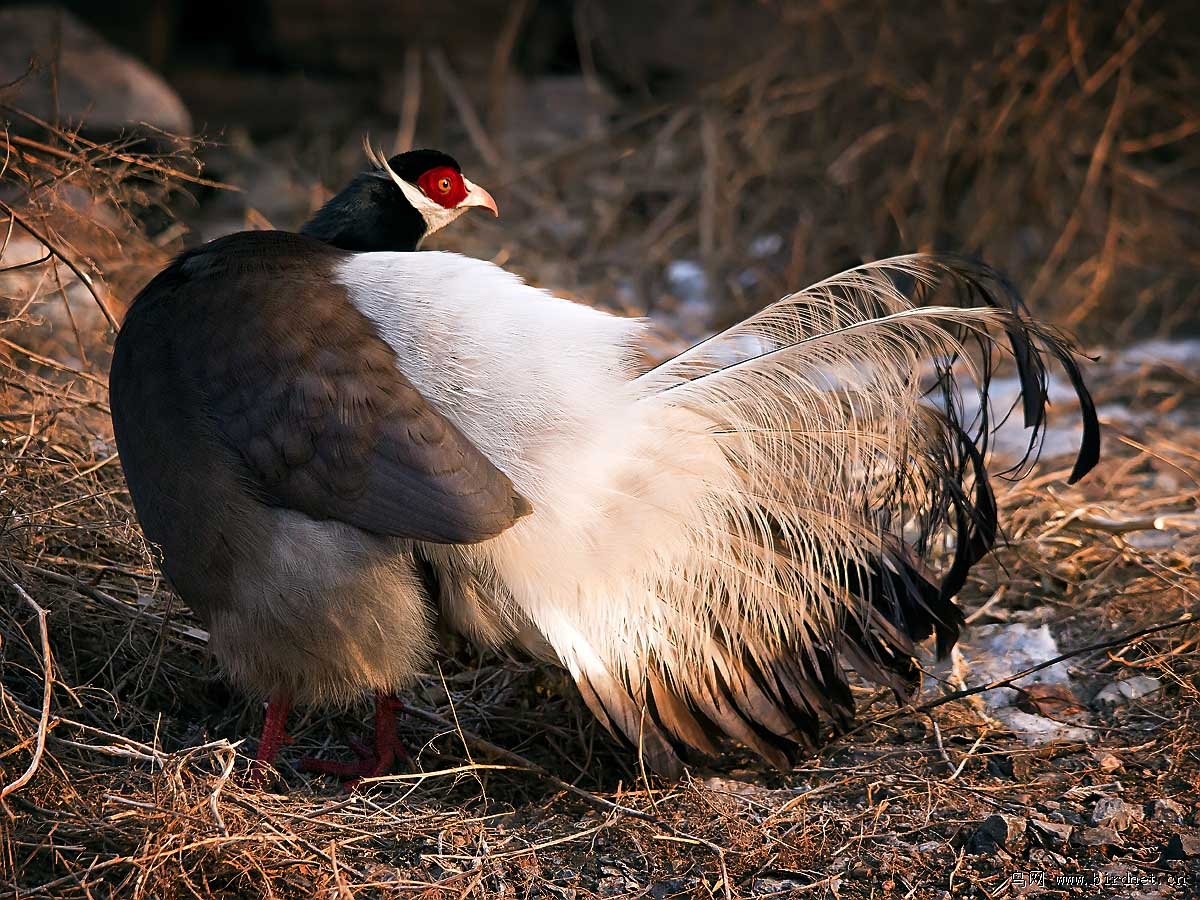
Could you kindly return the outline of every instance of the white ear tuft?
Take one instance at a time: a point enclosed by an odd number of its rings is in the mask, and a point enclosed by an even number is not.
[[[392,173],[382,152],[374,148],[370,141],[369,134],[364,134],[363,139],[363,146],[364,152],[369,162],[374,166],[388,172],[395,178],[394,172]]]

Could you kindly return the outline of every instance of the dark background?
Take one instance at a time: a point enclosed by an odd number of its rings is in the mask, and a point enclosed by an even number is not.
[[[934,246],[980,255],[1011,276],[1034,308],[1098,345],[1200,329],[1200,83],[1194,62],[1200,55],[1195,5],[1187,2],[844,2],[479,0],[451,3],[426,0],[139,0],[119,4],[74,1],[63,4],[110,42],[162,74],[187,107],[194,130],[212,144],[201,153],[208,176],[243,188],[236,196],[200,191],[175,208],[195,242],[238,227],[295,227],[337,186],[363,165],[363,134],[390,152],[421,144],[448,150],[498,198],[504,218],[496,227],[472,218],[437,244],[495,258],[552,288],[636,312],[677,312],[681,330],[720,325],[784,293],[861,261]]]

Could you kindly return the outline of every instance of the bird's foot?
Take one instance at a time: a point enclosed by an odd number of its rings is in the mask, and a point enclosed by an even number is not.
[[[374,747],[369,746],[360,739],[353,738],[347,743],[359,759],[351,761],[325,760],[310,758],[301,759],[299,767],[305,772],[333,775],[342,779],[345,791],[353,791],[364,778],[373,778],[388,774],[401,762],[407,761],[409,757],[407,750],[397,734],[396,713],[403,708],[402,704],[395,696],[376,694]]]

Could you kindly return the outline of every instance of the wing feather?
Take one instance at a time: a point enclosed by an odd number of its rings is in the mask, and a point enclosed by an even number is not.
[[[372,532],[433,542],[466,543],[481,541],[503,532],[531,508],[505,475],[420,393],[397,366],[394,353],[329,275],[332,267],[344,254],[309,238],[275,231],[229,235],[186,254],[161,274],[135,300],[117,348],[126,364],[115,375],[140,378],[130,347],[154,348],[158,377],[170,380],[176,404],[186,405],[241,466],[244,485],[266,503],[298,510],[318,519],[336,519]],[[137,417],[139,409],[121,410],[119,414]]]

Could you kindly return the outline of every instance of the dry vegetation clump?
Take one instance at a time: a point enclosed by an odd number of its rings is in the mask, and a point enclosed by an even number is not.
[[[1000,490],[1010,545],[978,568],[961,598],[975,625],[1046,624],[1071,655],[1072,694],[1022,696],[1025,708],[1073,720],[1091,737],[1032,746],[973,695],[950,698],[960,674],[939,670],[916,703],[897,711],[891,697],[860,689],[861,725],[788,774],[734,751],[715,769],[672,784],[647,777],[629,753],[612,745],[555,671],[459,649],[412,691],[401,732],[412,751],[411,769],[350,794],[286,767],[301,755],[334,754],[367,720],[362,710],[295,720],[279,784],[264,790],[248,780],[245,744],[262,721],[255,701],[231,694],[206,655],[206,633],[160,581],[134,519],[115,455],[106,405],[104,350],[112,339],[95,301],[116,312],[173,247],[180,232],[153,211],[199,177],[186,150],[156,157],[43,128],[33,136],[4,135],[0,154],[0,520],[0,898],[418,897],[627,898],[1050,896],[1187,897],[1200,886],[1200,762],[1200,528],[1200,378],[1196,366],[1119,353],[1090,370],[1107,426],[1104,462],[1081,486],[1063,487],[1064,461],[1047,458],[1031,479]],[[651,110],[509,173],[515,201],[543,214],[505,210],[510,254],[543,284],[597,290],[600,299],[635,308],[674,290],[664,267],[682,257],[704,260],[724,317],[862,258],[927,244],[977,248],[1034,288],[1034,305],[1107,339],[1179,324],[1196,295],[1196,220],[1185,199],[1196,187],[1197,83],[1178,52],[1189,40],[1147,5],[1114,13],[1064,1],[1004,46],[1004,64],[962,72],[942,61],[933,36],[959,47],[1009,33],[1009,4],[992,4],[985,20],[947,9],[948,29],[891,29],[871,3],[805,19],[805,39],[706,90],[703,102]],[[1158,679],[1158,692],[1112,708],[1093,702],[1098,689],[1136,675]]]
[[[668,312],[697,292],[692,279],[673,278],[672,262],[690,260],[703,267],[718,325],[735,320],[764,302],[854,264],[918,249],[951,249],[981,255],[1022,286],[1033,309],[1069,327],[1090,343],[1119,343],[1160,330],[1197,329],[1200,180],[1200,40],[1190,3],[1091,4],[1072,0],[1045,3],[940,4],[927,8],[878,0],[866,3],[795,4],[776,11],[767,31],[744,35],[762,48],[756,59],[711,83],[675,82],[663,102],[627,98],[609,119],[598,75],[584,68],[597,100],[546,113],[542,133],[518,117],[506,143],[470,123],[503,120],[503,107],[472,105],[462,89],[448,93],[464,127],[439,140],[459,151],[474,146],[473,177],[499,195],[504,218],[494,227],[481,227],[487,256],[501,240],[505,263],[550,286],[637,311]],[[619,52],[621,38],[601,21],[579,38],[599,65]],[[404,119],[415,122],[424,111],[419,91],[408,98]],[[554,124],[575,136],[554,141],[543,132]],[[435,93],[443,63],[426,78],[427,94]],[[350,142],[350,167],[361,162]],[[719,46],[727,31],[708,37]]]
[[[14,352],[4,372],[2,646],[0,661],[0,780],[4,794],[0,881],[2,897],[622,897],[865,896],[1000,891],[1022,872],[1152,879],[1166,898],[1171,880],[1200,877],[1196,861],[1159,861],[1170,836],[1195,833],[1200,756],[1196,730],[1200,626],[1177,627],[1070,659],[1093,740],[1030,747],[969,700],[895,713],[890,698],[861,690],[864,725],[791,773],[778,773],[734,753],[720,773],[697,772],[679,785],[645,780],[630,755],[613,747],[555,674],[492,658],[448,657],[412,692],[402,734],[414,752],[411,770],[344,797],[332,783],[284,771],[284,794],[251,785],[241,740],[259,726],[256,704],[228,694],[204,652],[205,634],[157,580],[135,525],[112,453],[98,378],[35,377]],[[1093,644],[1197,611],[1197,532],[1127,531],[1128,523],[1195,508],[1200,482],[1196,424],[1152,423],[1110,438],[1110,457],[1087,486],[1048,492],[1061,470],[1003,496],[1015,545],[979,571],[964,598],[982,622],[1047,622],[1066,647]],[[1104,400],[1124,403],[1148,391],[1144,408],[1200,390],[1196,378],[1146,366],[1106,389]],[[310,716],[297,723],[288,757],[336,752],[367,716]],[[1086,703],[1098,687],[1137,673],[1162,680],[1158,696],[1109,711]],[[1092,836],[1091,815],[1104,797],[1120,798],[1137,815],[1118,831]],[[1026,831],[1002,849],[988,843],[984,823],[997,813],[1027,820]],[[1182,823],[1149,819],[1163,799],[1177,803]],[[1064,840],[1034,829],[1034,819],[1074,828]],[[932,685],[923,700],[938,703],[942,691]]]

